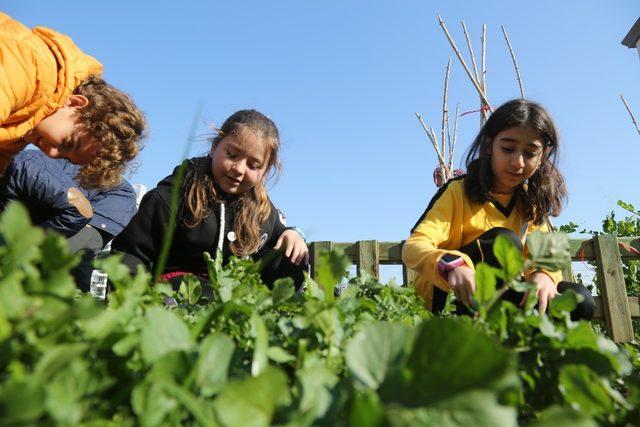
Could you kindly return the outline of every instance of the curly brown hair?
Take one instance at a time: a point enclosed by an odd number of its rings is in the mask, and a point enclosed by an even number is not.
[[[129,95],[111,86],[98,76],[92,75],[81,82],[74,90],[74,94],[85,96],[89,100],[89,104],[76,112],[79,125],[98,143],[96,158],[81,168],[77,177],[81,185],[87,188],[110,188],[119,184],[124,173],[141,148],[139,141],[143,136],[147,124],[144,115],[135,105]]]
[[[266,221],[271,213],[271,206],[265,186],[265,180],[275,172],[281,171],[278,155],[280,143],[278,130],[275,124],[270,118],[255,110],[240,110],[229,117],[218,131],[216,136],[211,140],[214,149],[225,136],[232,135],[241,140],[248,140],[251,135],[264,144],[267,154],[267,163],[265,177],[248,191],[239,197],[239,208],[234,223],[234,231],[238,237],[230,246],[233,253],[238,256],[249,256],[258,249],[260,242],[260,225]],[[211,158],[205,157],[197,161],[195,167],[186,177],[184,205],[186,213],[183,223],[186,227],[194,227],[210,215],[215,203],[219,202],[220,198],[211,171]]]

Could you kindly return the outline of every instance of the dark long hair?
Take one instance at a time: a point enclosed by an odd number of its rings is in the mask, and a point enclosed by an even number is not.
[[[250,255],[256,251],[260,243],[260,225],[267,220],[271,212],[271,206],[265,186],[265,181],[271,172],[281,170],[278,158],[278,151],[280,143],[278,129],[272,120],[256,110],[239,110],[229,117],[211,140],[212,147],[216,147],[225,136],[232,135],[241,141],[246,141],[248,136],[252,136],[264,144],[267,156],[267,165],[263,179],[247,192],[239,196],[238,210],[234,222],[234,231],[238,238],[229,246],[235,255],[242,256]],[[204,220],[211,212],[215,203],[221,200],[211,172],[211,159],[207,157],[197,162],[192,171],[186,176],[184,208],[186,214],[182,224],[188,227],[194,227]]]
[[[567,198],[567,193],[564,180],[556,165],[559,143],[556,128],[549,114],[541,105],[531,101],[520,99],[516,99],[507,102],[493,112],[474,140],[466,156],[467,175],[465,179],[465,193],[470,200],[479,203],[483,203],[489,200],[494,178],[491,163],[491,152],[493,140],[500,131],[519,126],[526,126],[537,132],[545,146],[540,165],[534,174],[524,183],[517,188],[514,196],[519,197],[518,208],[523,216],[537,225],[541,224],[550,216],[558,216]]]

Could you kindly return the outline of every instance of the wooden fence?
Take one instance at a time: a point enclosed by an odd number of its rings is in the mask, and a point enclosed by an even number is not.
[[[640,319],[640,304],[638,296],[628,297],[623,275],[622,260],[640,260],[640,237],[617,238],[611,235],[604,234],[588,239],[571,239],[571,260],[576,261],[596,261],[599,295],[595,297],[597,305],[595,319],[604,319],[609,336],[616,342],[628,342],[635,338],[631,319]],[[311,275],[315,278],[315,267],[320,250],[342,249],[356,266],[358,275],[364,271],[379,279],[379,265],[402,265],[401,255],[403,242],[381,242],[374,240],[343,243],[327,241],[317,241],[310,244],[310,253]],[[403,286],[411,283],[415,273],[402,264]],[[567,266],[563,271],[564,280],[573,281],[571,263],[567,261]]]

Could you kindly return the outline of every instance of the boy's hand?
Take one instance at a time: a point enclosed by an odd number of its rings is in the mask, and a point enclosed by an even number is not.
[[[541,314],[545,313],[550,301],[558,295],[557,286],[549,276],[542,272],[534,272],[531,277],[530,280],[536,284],[536,292],[538,299],[538,309]],[[525,304],[529,294],[529,291],[527,291],[520,303],[521,308]]]
[[[299,234],[295,230],[289,229],[283,232],[279,238],[274,248],[277,249],[284,247],[284,254],[294,265],[300,265],[300,263],[307,264],[309,259],[309,255],[307,245]]]
[[[468,305],[471,305],[472,297],[475,292],[475,274],[473,269],[465,265],[454,268],[448,274],[448,278],[447,278],[449,286],[453,289],[455,295],[458,300],[463,302]]]

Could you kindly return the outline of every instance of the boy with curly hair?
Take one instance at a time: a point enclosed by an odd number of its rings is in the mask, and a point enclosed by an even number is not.
[[[0,174],[10,162],[14,155],[31,142],[48,156],[54,158],[65,158],[81,166],[77,178],[85,188],[109,188],[118,185],[129,162],[134,159],[139,150],[138,142],[142,137],[146,124],[144,116],[128,95],[108,84],[100,78],[102,66],[96,59],[82,52],[68,36],[44,27],[37,27],[31,30],[0,11]]]

